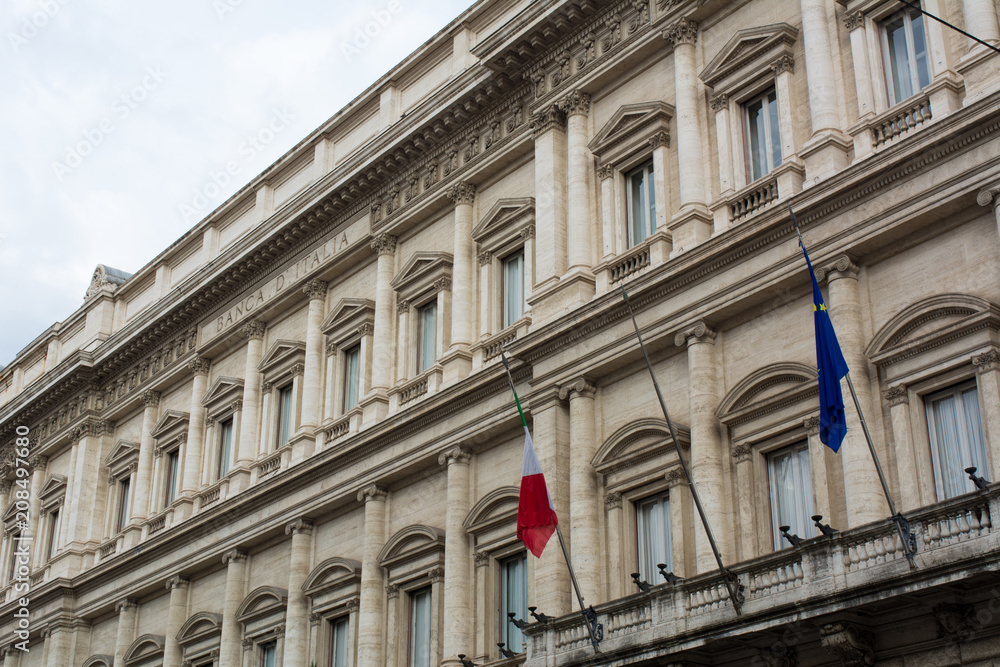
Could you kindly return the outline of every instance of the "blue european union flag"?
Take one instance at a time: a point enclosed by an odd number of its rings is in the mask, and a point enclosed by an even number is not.
[[[809,271],[813,290],[815,335],[819,381],[820,411],[820,439],[836,453],[839,449],[846,432],[845,413],[840,381],[848,372],[848,366],[843,356],[831,321],[805,247],[800,243]]]

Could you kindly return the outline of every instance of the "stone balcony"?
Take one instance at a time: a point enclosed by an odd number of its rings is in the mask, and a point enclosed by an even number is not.
[[[754,560],[731,565],[743,587],[742,617],[738,617],[728,598],[725,583],[716,571],[671,584],[662,583],[647,591],[595,607],[605,632],[599,655],[594,655],[582,617],[576,613],[527,627],[528,649],[526,665],[613,664],[839,664],[827,649],[835,652],[845,634],[870,639],[871,649],[879,659],[906,655],[905,642],[919,639],[927,655],[985,643],[996,647],[1000,628],[1000,532],[991,526],[1000,511],[1000,483],[987,490],[957,498],[907,514],[918,544],[915,569],[907,563],[894,524],[888,520],[841,532],[836,536],[807,539],[797,548],[788,548]],[[768,662],[769,658],[795,653],[799,662]],[[881,633],[883,626],[896,632]]]

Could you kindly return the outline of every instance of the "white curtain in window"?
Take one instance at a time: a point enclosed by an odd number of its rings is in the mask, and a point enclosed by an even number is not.
[[[410,598],[411,606],[410,650],[410,667],[430,667],[431,649],[431,591],[428,587],[412,593]]]
[[[664,493],[637,503],[637,529],[639,545],[639,572],[642,579],[656,584],[660,578],[658,564],[665,564],[667,571],[672,571],[669,499]]]
[[[278,445],[279,447],[288,443],[292,430],[292,406],[293,388],[290,384],[279,391],[279,418]]]
[[[356,346],[345,353],[345,367],[344,404],[343,408],[345,412],[356,407],[358,399],[359,381],[360,347]]]
[[[518,619],[526,619],[528,615],[526,595],[527,591],[526,580],[526,572],[527,568],[526,555],[523,553],[501,562],[501,593],[502,597],[501,606],[501,641],[505,642],[507,649],[516,652],[523,652],[524,635],[514,624],[509,621],[508,613],[513,612]]]
[[[503,319],[502,326],[505,328],[511,325],[523,316],[524,308],[524,256],[523,251],[514,254],[506,258],[503,263]]]
[[[422,372],[428,369],[434,363],[436,355],[436,302],[431,302],[425,306],[419,309],[418,354],[418,372]]]
[[[331,642],[330,661],[331,667],[348,667],[348,640],[349,622],[347,617],[342,617],[331,621]]]
[[[977,389],[969,384],[949,389],[927,397],[926,401],[929,431],[935,472],[935,480],[939,499],[946,499],[972,491],[976,489],[963,470],[973,465],[980,471],[987,469],[985,446],[980,414]]]
[[[784,525],[789,526],[789,532],[804,539],[814,536],[815,530],[811,519],[813,508],[808,445],[801,443],[769,454],[768,463],[771,496],[773,536],[775,549],[779,549],[791,546],[782,538],[779,528]]]

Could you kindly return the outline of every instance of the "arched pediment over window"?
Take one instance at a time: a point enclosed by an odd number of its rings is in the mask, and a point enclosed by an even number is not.
[[[193,615],[181,626],[177,637],[178,641],[191,640],[215,633],[220,633],[222,625],[222,615],[210,612],[200,612]]]
[[[970,295],[955,293],[945,293],[921,300],[902,310],[881,327],[865,351],[870,360],[879,367],[885,366],[919,354],[977,331],[1000,330],[1000,307],[985,299]]]
[[[816,369],[805,364],[794,362],[781,362],[765,366],[749,374],[734,386],[723,399],[716,413],[722,423],[731,426],[755,419],[818,393],[817,379],[818,375]]]
[[[250,593],[237,610],[237,619],[244,623],[252,619],[277,611],[284,612],[287,601],[288,593],[286,589],[269,586],[262,586]]]
[[[422,525],[412,525],[397,532],[387,543],[379,555],[378,559],[381,565],[388,567],[393,563],[418,557],[429,552],[444,549],[444,531],[438,528]]]
[[[519,496],[519,488],[515,486],[504,486],[487,493],[472,508],[464,521],[463,525],[473,534],[491,529],[498,523],[506,523],[516,519]]]
[[[114,661],[114,655],[94,654],[83,663],[82,667],[113,667]]]
[[[127,650],[124,657],[125,666],[153,664],[162,659],[163,649],[165,638],[163,635],[146,634],[141,636],[134,641]]]
[[[360,581],[361,571],[361,562],[339,557],[334,557],[324,561],[311,572],[303,584],[303,589],[307,595],[312,595],[318,592],[343,586]]]
[[[600,473],[607,475],[647,462],[655,457],[676,449],[665,421],[660,419],[647,418],[634,421],[618,430],[603,443],[592,460],[593,467]],[[686,449],[690,446],[690,432],[687,426],[674,423],[681,446]]]

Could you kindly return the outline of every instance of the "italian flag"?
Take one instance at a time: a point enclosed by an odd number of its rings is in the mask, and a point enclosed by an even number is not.
[[[540,557],[545,546],[555,530],[558,520],[547,491],[544,477],[527,425],[524,424],[525,438],[517,520],[517,536],[535,557]],[[518,403],[519,413],[521,409],[515,393],[515,399]],[[521,412],[522,421],[525,419]]]

